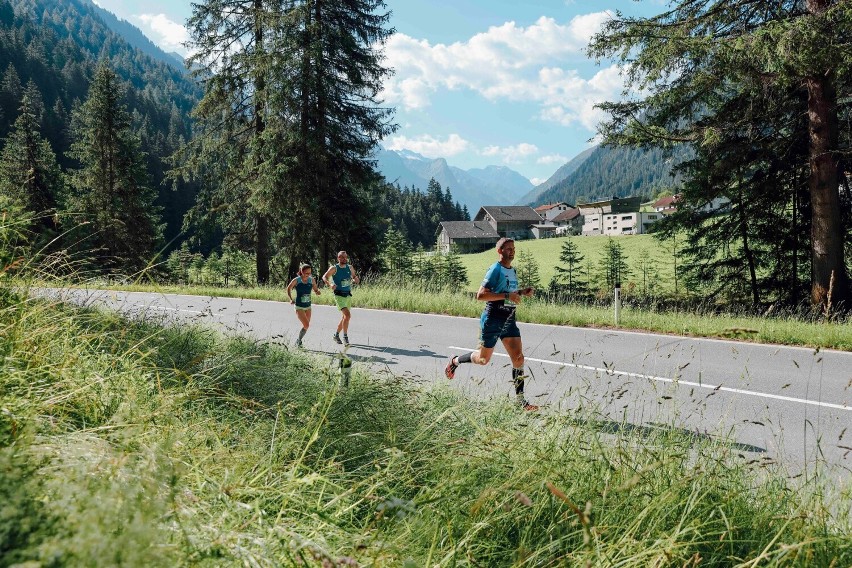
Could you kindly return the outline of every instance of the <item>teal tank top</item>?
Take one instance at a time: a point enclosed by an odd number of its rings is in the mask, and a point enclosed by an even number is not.
[[[336,270],[333,276],[333,280],[337,291],[345,293],[351,291],[352,277],[351,267],[347,264],[344,268],[338,264],[336,266]]]
[[[298,307],[306,308],[311,306],[311,295],[313,287],[313,276],[308,278],[307,282],[302,281],[301,277],[297,277],[295,288],[296,293],[295,304]]]

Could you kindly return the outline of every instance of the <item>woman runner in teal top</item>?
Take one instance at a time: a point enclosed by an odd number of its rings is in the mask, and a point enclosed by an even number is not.
[[[298,276],[289,283],[286,291],[291,304],[295,304],[295,308],[297,316],[302,326],[298,339],[296,343],[296,347],[302,348],[302,340],[308,329],[310,324],[311,314],[311,291],[320,296],[320,292],[315,281],[311,276],[312,268],[309,264],[304,263],[300,265]],[[291,294],[295,287],[296,293],[296,299],[294,300]]]

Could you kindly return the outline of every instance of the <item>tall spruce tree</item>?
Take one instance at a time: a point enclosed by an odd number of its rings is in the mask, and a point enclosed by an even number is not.
[[[195,54],[190,62],[205,83],[206,93],[195,114],[199,121],[199,135],[175,160],[187,166],[175,173],[190,173],[208,181],[188,219],[189,224],[215,224],[224,230],[226,242],[243,249],[253,246],[257,260],[258,283],[268,282],[271,255],[288,253],[291,274],[300,260],[320,257],[321,263],[331,258],[332,249],[345,248],[363,263],[363,257],[377,254],[379,238],[368,197],[378,178],[369,157],[380,139],[394,129],[388,122],[392,111],[381,108],[376,97],[389,71],[381,66],[379,49],[391,31],[385,29],[388,14],[373,14],[385,4],[374,0],[289,0],[281,3],[268,0],[207,0],[195,5],[189,24]]]
[[[63,177],[55,155],[50,145],[41,135],[39,125],[41,120],[38,104],[33,104],[30,94],[24,94],[21,104],[19,114],[0,154],[0,193],[10,198],[24,209],[34,214],[34,229],[43,231],[55,226],[54,215],[58,199],[63,194]]]
[[[382,107],[378,95],[390,70],[382,66],[381,48],[392,32],[387,26],[389,15],[382,0],[291,0],[284,14],[286,26],[283,34],[277,37],[274,52],[281,61],[273,66],[279,73],[275,77],[276,88],[272,96],[275,106],[292,110],[294,124],[284,132],[269,133],[286,143],[292,159],[278,170],[288,191],[288,212],[308,222],[297,228],[291,221],[291,241],[298,247],[313,247],[323,262],[331,259],[332,249],[345,248],[363,259],[376,245],[368,204],[370,192],[379,191],[380,186],[371,157],[379,140],[393,132],[392,109]],[[294,253],[291,264],[297,261]]]
[[[193,14],[188,23],[192,47],[195,51],[188,63],[205,86],[205,96],[193,112],[197,122],[197,133],[193,140],[176,154],[174,161],[178,166],[171,175],[200,179],[202,186],[195,206],[189,213],[185,224],[196,229],[215,227],[223,231],[226,245],[243,251],[254,250],[258,284],[269,282],[271,251],[270,219],[280,213],[271,203],[270,195],[280,188],[263,173],[273,171],[286,161],[283,145],[270,144],[266,136],[267,127],[274,132],[281,131],[275,121],[286,120],[287,109],[269,107],[268,75],[275,72],[270,46],[272,36],[281,34],[282,3],[265,0],[205,0],[193,5]]]
[[[838,99],[837,92],[849,92],[852,78],[848,72],[852,58],[847,48],[852,32],[852,3],[840,0],[679,0],[667,11],[651,18],[633,18],[616,15],[591,42],[589,53],[598,57],[616,56],[625,66],[627,79],[647,96],[643,99],[602,105],[613,117],[602,131],[607,142],[645,146],[691,144],[699,155],[685,170],[684,203],[697,212],[719,195],[730,196],[733,206],[731,228],[718,230],[732,246],[731,267],[748,286],[753,303],[761,301],[761,273],[768,270],[778,282],[795,280],[800,272],[808,275],[812,303],[817,305],[850,300],[850,286],[843,255],[845,233],[841,220],[844,212],[839,180],[850,145],[849,132],[838,132],[838,116],[849,112],[850,98]],[[808,270],[788,261],[771,244],[787,241],[810,249]],[[708,267],[713,264],[712,236],[692,236],[688,253],[698,254]],[[780,211],[787,210],[778,228],[795,224],[795,235],[768,231]],[[695,215],[675,217],[688,232],[699,227]],[[774,262],[796,266],[796,274],[778,269]],[[771,156],[779,151],[788,164]],[[745,234],[750,244],[737,240]]]
[[[162,230],[159,208],[155,205],[156,191],[148,185],[144,160],[139,141],[131,129],[131,117],[123,101],[125,90],[114,71],[103,61],[98,67],[86,101],[74,112],[72,121],[73,141],[69,155],[79,163],[79,168],[71,172],[69,197],[67,203],[68,220],[75,228],[75,234],[85,236],[78,242],[90,252],[95,252],[98,266],[112,272],[133,273],[146,266],[153,260],[157,247],[161,244]]]

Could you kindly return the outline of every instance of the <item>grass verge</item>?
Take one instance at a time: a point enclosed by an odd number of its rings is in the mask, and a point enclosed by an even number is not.
[[[356,368],[350,388],[341,391],[327,361],[244,339],[224,339],[207,329],[165,327],[19,296],[6,290],[0,296],[0,559],[10,565],[424,566],[852,566],[852,520],[846,507],[852,495],[817,476],[793,488],[780,473],[741,459],[726,442],[699,440],[674,429],[654,431],[610,427],[591,414],[522,415],[506,404],[469,402],[445,390],[419,391],[396,379],[377,379]]]

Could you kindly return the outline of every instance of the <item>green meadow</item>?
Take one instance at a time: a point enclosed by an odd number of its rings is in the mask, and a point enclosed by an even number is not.
[[[675,294],[675,260],[671,241],[661,241],[650,235],[612,236],[622,248],[632,273],[622,282],[625,287],[633,285],[638,292],[655,285],[658,294],[670,296]],[[542,287],[547,286],[556,271],[554,267],[564,265],[559,260],[562,244],[568,240],[573,241],[584,258],[580,267],[583,278],[590,269],[592,276],[597,272],[608,236],[575,236],[516,241],[515,265],[522,251],[531,254],[538,263]],[[467,271],[470,282],[469,290],[476,291],[487,269],[498,259],[494,250],[489,250],[481,253],[461,255],[461,259]],[[680,286],[678,292],[684,292]]]

